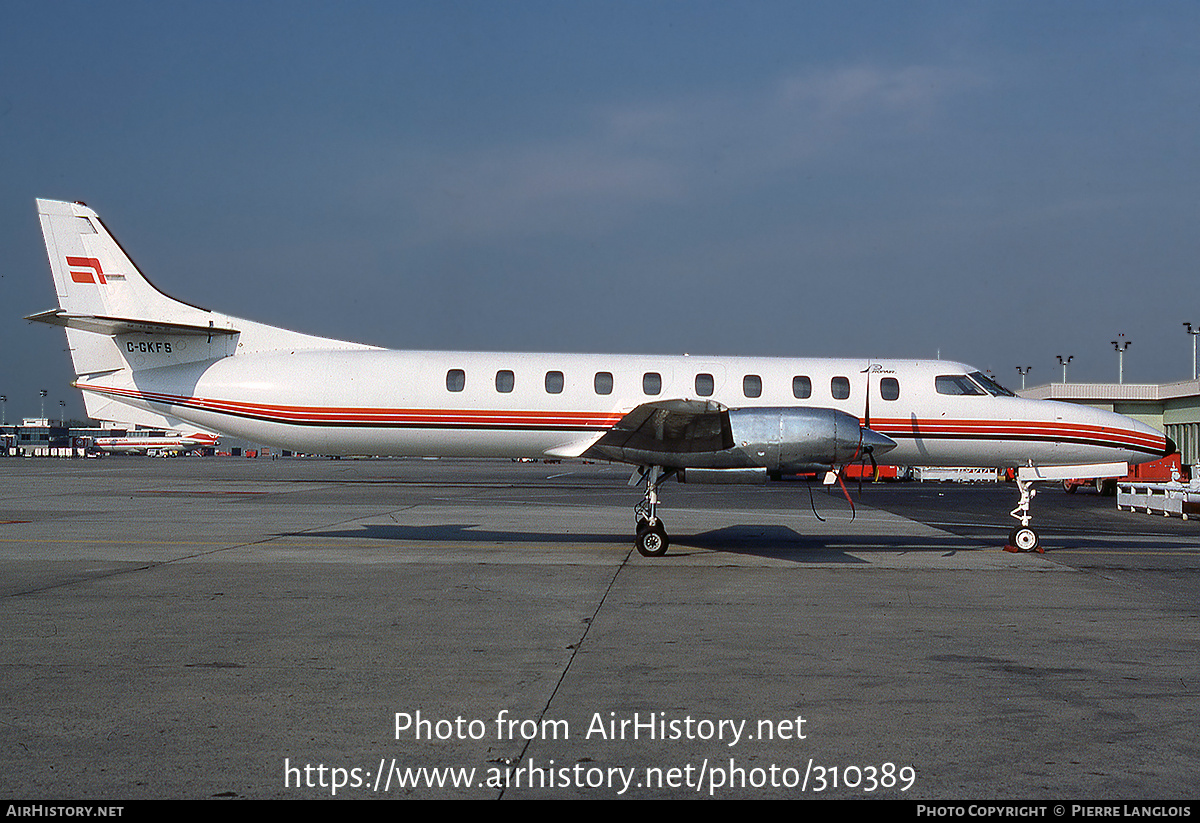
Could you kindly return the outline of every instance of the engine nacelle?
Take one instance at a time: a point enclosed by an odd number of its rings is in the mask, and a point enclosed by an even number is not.
[[[817,465],[828,466],[849,462],[859,457],[860,448],[871,449],[876,457],[896,446],[894,441],[869,429],[862,429],[858,417],[835,409],[823,408],[772,407],[732,409],[728,412],[735,450],[741,453],[749,465],[764,468],[767,472],[794,473]]]
[[[857,417],[836,409],[804,407],[767,407],[728,409],[711,401],[673,400],[646,403],[630,412],[617,425],[592,444],[586,454],[644,466],[660,466],[667,469],[762,469],[771,474],[787,474],[851,462],[861,456],[860,451],[878,456],[896,447],[895,441],[869,429],[861,428]]]

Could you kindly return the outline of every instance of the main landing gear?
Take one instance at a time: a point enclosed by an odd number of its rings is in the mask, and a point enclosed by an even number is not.
[[[1013,528],[1009,535],[1008,544],[1004,547],[1006,551],[1015,552],[1033,552],[1044,553],[1038,533],[1030,526],[1031,520],[1030,507],[1032,499],[1037,493],[1032,487],[1034,481],[1022,479],[1018,473],[1016,481],[1021,496],[1017,507],[1009,514],[1020,522],[1019,526]]]
[[[647,468],[640,469],[641,477],[646,482],[646,491],[642,501],[634,509],[636,524],[635,546],[640,554],[649,557],[658,557],[665,554],[669,546],[669,539],[661,521],[657,518],[658,494],[658,487],[675,473],[674,469],[664,471],[663,467],[652,466]]]

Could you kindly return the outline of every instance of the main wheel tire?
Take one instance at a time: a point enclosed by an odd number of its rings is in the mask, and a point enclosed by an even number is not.
[[[669,546],[669,540],[662,526],[660,522],[653,527],[647,527],[638,530],[635,541],[636,548],[641,555],[648,557],[659,557],[665,554]]]
[[[1020,551],[1025,552],[1037,550],[1040,544],[1040,539],[1037,533],[1032,529],[1028,527],[1016,527],[1011,532],[1009,538],[1009,544]]]

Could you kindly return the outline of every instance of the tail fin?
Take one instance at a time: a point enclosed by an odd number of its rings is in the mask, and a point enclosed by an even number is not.
[[[310,336],[221,314],[171,298],[149,282],[93,210],[82,204],[38,199],[38,211],[60,307],[26,318],[65,327],[79,388],[97,383],[130,382],[140,370],[167,368],[259,352],[306,349],[367,349],[371,346]],[[147,422],[100,408],[92,393],[84,391],[89,413],[95,418],[129,422]],[[147,425],[171,425],[160,418]]]
[[[214,356],[223,356],[229,337],[235,334],[231,319],[167,296],[148,281],[91,208],[82,204],[38,199],[37,206],[60,309],[27,318],[65,327],[76,375],[82,377],[139,366],[124,355],[119,336],[135,334],[215,334],[220,338]]]
[[[130,337],[139,336],[139,345],[147,335],[201,338],[204,346],[192,346],[184,360],[216,359],[237,354],[288,349],[364,349],[376,347],[306,335],[237,318],[192,305],[166,295],[149,282],[93,210],[83,204],[39,199],[37,205],[60,308],[26,318],[66,327],[77,377],[124,369],[152,368],[179,363],[181,358],[127,358],[125,354],[145,351],[146,345],[130,346]]]
[[[163,321],[186,325],[207,325],[212,313],[207,310],[184,303],[162,293],[147,280],[101,221],[95,211],[82,204],[38,199],[37,203],[41,225],[61,310],[68,315]]]

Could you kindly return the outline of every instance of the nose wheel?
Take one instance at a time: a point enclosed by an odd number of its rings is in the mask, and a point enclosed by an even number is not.
[[[1029,527],[1017,526],[1010,533],[1008,543],[1004,548],[1011,549],[1016,552],[1032,552],[1045,553],[1040,544],[1040,538],[1036,531]]]
[[[1032,499],[1037,493],[1032,487],[1033,481],[1021,479],[1019,474],[1016,481],[1021,495],[1018,506],[1009,514],[1020,522],[1019,526],[1013,528],[1009,535],[1008,544],[1004,547],[1006,551],[1015,552],[1033,552],[1044,553],[1038,533],[1030,525],[1032,519],[1030,511]]]
[[[637,549],[640,554],[647,557],[659,557],[665,554],[669,546],[669,539],[661,522],[656,522],[653,526],[647,523],[639,526],[636,534],[635,543]]]

